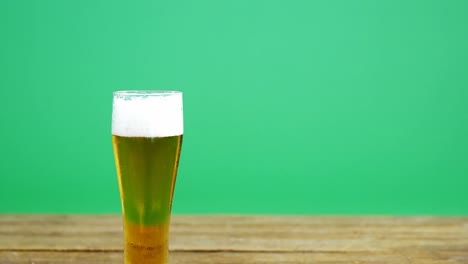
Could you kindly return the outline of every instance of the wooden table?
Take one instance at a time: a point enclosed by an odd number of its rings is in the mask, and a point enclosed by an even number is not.
[[[402,217],[317,217],[295,216],[174,216],[171,225],[170,264],[187,263],[194,264],[223,263],[349,263],[353,264],[374,263],[426,263],[430,264],[457,263],[468,264],[468,218]],[[2,215],[0,219],[0,264],[22,263],[123,263],[121,216],[25,216]]]

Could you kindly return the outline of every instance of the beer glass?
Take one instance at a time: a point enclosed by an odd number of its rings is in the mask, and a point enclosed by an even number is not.
[[[120,193],[123,217],[124,237],[124,264],[166,264],[168,260],[168,242],[172,200],[175,185],[183,133],[183,116],[182,93],[175,91],[118,91],[113,94],[112,129],[112,140]]]

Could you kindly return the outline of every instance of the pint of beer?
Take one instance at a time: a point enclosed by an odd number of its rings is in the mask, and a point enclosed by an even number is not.
[[[114,93],[112,119],[112,139],[123,213],[124,231],[124,254],[125,264],[166,264],[168,260],[168,245],[169,227],[173,194],[175,185],[183,132],[183,116],[182,93],[173,91],[120,91]]]

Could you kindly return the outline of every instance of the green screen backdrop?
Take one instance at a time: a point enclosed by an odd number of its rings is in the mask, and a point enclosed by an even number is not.
[[[83,0],[79,1],[47,0],[36,1],[2,0],[0,4],[0,86],[1,90],[0,133],[0,213],[120,213],[120,202],[111,142],[112,91],[127,89],[160,89],[184,91],[185,135],[174,202],[174,213],[338,214],[404,214],[468,215],[468,0],[388,0],[384,1],[366,0],[191,0],[179,1],[157,0]]]

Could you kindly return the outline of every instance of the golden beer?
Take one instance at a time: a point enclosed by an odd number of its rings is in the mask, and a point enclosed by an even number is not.
[[[114,97],[113,124],[113,132],[112,139],[122,206],[124,225],[124,258],[126,264],[148,264],[152,263],[165,264],[168,260],[168,248],[169,228],[172,203],[182,141],[181,94],[168,93],[154,95],[149,91],[123,96],[123,101],[115,102],[120,99]],[[179,95],[180,99],[167,99]],[[170,115],[167,118],[160,115]]]

